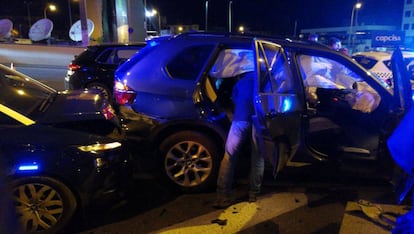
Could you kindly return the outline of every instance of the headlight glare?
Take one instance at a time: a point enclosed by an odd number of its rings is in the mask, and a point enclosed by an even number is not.
[[[98,143],[90,145],[80,146],[79,145],[78,149],[84,152],[93,152],[109,150],[114,149],[120,147],[121,147],[122,144],[119,142],[113,142],[109,143]]]

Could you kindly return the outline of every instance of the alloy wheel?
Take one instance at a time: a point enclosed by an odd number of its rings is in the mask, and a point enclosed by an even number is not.
[[[172,146],[169,151],[168,151],[164,162],[165,170],[169,178],[179,185],[183,187],[191,187],[196,186],[201,184],[208,178],[212,171],[213,165],[213,161],[212,157],[206,148],[202,145],[197,142],[191,141],[182,141]]]
[[[19,220],[25,232],[37,232],[47,230],[54,226],[60,219],[64,211],[62,196],[53,188],[47,185],[38,183],[31,183],[27,184],[22,184],[15,188],[13,192],[13,198]]]

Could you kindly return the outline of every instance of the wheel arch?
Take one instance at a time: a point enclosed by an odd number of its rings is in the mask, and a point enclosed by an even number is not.
[[[162,142],[164,140],[169,136],[176,133],[183,131],[194,131],[202,133],[210,138],[216,143],[220,150],[220,153],[224,152],[224,145],[227,134],[227,130],[216,125],[203,123],[204,122],[180,122],[178,123],[170,124],[154,131],[150,138],[151,143],[155,146],[159,146]]]

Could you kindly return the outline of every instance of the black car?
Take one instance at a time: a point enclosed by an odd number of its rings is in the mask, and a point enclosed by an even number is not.
[[[10,184],[13,203],[16,209],[17,217],[25,233],[57,233],[64,228],[78,211],[82,213],[89,207],[111,199],[119,199],[118,192],[122,190],[120,183],[127,170],[127,161],[124,157],[123,141],[124,137],[117,118],[111,105],[95,91],[70,91],[58,92],[27,76],[4,66],[0,64],[0,129],[1,133],[0,144],[0,163],[5,169],[0,176],[5,176]],[[5,227],[0,228],[6,232]]]
[[[187,33],[148,45],[128,61],[119,67],[115,74],[114,98],[121,105],[119,110],[123,126],[129,139],[145,141],[156,154],[159,170],[174,185],[188,191],[199,191],[215,184],[220,161],[223,154],[225,138],[232,118],[230,93],[236,78],[231,75],[233,68],[221,63],[226,52],[252,55],[256,77],[254,90],[256,114],[253,120],[261,150],[271,163],[274,175],[286,166],[304,166],[319,162],[336,162],[331,165],[351,165],[366,166],[377,173],[385,175],[384,167],[391,165],[389,155],[385,154],[384,142],[411,101],[410,84],[400,81],[392,88],[382,80],[365,69],[350,57],[320,45],[303,41],[246,35],[214,33]]]
[[[107,99],[111,99],[114,81],[114,73],[120,64],[124,62],[142,48],[147,43],[136,43],[134,44],[102,44],[89,46],[80,54],[75,56],[74,60],[69,64],[67,73],[65,77],[65,89],[73,90],[80,89],[89,89],[94,88],[100,90]]]

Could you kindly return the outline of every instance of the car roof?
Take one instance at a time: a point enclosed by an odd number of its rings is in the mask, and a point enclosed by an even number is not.
[[[393,51],[368,51],[364,52],[358,52],[353,54],[352,56],[362,56],[371,58],[379,61],[392,59],[391,58],[392,54]],[[402,51],[403,56],[404,58],[413,57],[414,59],[414,52],[412,51]]]
[[[289,47],[298,48],[306,48],[319,50],[341,54],[340,52],[334,51],[325,45],[319,43],[306,40],[302,40],[279,36],[265,35],[258,34],[240,33],[234,33],[212,32],[188,32],[169,37],[164,37],[157,40],[157,42],[161,42],[166,40],[177,39],[182,38],[191,40],[192,37],[197,41],[201,41],[205,40],[210,42],[225,43],[230,43],[234,44],[241,43],[251,43],[255,38],[272,42],[285,46]]]
[[[130,44],[124,43],[106,43],[91,45],[87,46],[87,48],[101,48],[103,49],[115,47],[126,47],[137,46],[142,47],[146,45],[146,42],[136,42],[132,43],[128,43]]]

